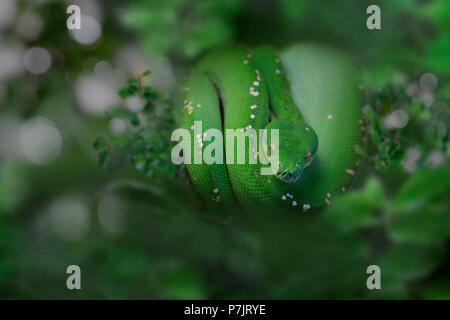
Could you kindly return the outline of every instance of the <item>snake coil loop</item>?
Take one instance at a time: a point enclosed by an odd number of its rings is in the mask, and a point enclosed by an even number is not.
[[[183,154],[191,158],[186,165],[193,186],[209,205],[230,206],[237,204],[243,207],[267,211],[279,208],[288,208],[303,211],[329,203],[337,192],[345,192],[347,185],[356,172],[358,161],[355,145],[361,144],[361,107],[363,95],[362,73],[358,65],[343,53],[314,44],[299,44],[286,49],[279,58],[271,48],[259,48],[253,51],[235,46],[217,49],[206,56],[199,62],[185,82],[182,93],[184,103],[179,116],[181,126],[194,134],[191,143],[192,154]],[[271,145],[265,149],[246,140],[242,145],[234,143],[241,133],[247,138],[261,129],[277,129],[279,141],[278,150]],[[272,175],[261,175],[264,160],[270,160],[273,151],[279,161]],[[197,154],[208,153],[217,159],[222,154],[223,162],[211,161],[193,163]],[[235,135],[231,137],[226,134],[224,145],[218,144],[217,135],[231,130]],[[243,164],[236,154],[239,147],[248,150]],[[215,139],[206,135],[211,132]],[[253,156],[258,161],[251,161]]]

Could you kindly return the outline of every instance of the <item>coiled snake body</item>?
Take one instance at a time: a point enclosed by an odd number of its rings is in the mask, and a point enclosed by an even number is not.
[[[356,169],[358,157],[354,146],[361,143],[361,133],[362,73],[357,64],[340,52],[313,44],[302,44],[286,49],[280,57],[270,48],[260,48],[253,51],[235,46],[218,49],[203,58],[185,82],[182,93],[184,103],[179,117],[184,128],[193,132],[196,121],[202,121],[202,132],[212,128],[220,130],[235,129],[245,132],[250,129],[279,129],[279,168],[276,175],[261,175],[261,163],[251,164],[249,160],[251,156],[257,157],[258,153],[271,151],[251,148],[244,164],[238,163],[235,154],[233,164],[217,163],[186,164],[193,185],[198,193],[211,205],[239,205],[246,208],[270,210],[277,208],[289,208],[303,211],[329,203],[337,192],[344,192]],[[211,142],[203,135],[192,138],[192,147],[205,150]],[[229,156],[224,149],[224,157]]]

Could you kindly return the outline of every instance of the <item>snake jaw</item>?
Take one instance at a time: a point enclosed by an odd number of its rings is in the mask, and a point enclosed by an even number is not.
[[[278,173],[276,176],[280,181],[287,183],[296,183],[300,177],[302,170],[302,169],[298,167],[293,170],[286,169],[283,171]]]

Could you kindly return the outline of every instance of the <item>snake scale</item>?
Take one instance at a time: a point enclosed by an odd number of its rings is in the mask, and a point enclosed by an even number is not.
[[[220,150],[227,158],[225,163],[214,163],[186,164],[190,179],[195,189],[210,206],[236,206],[259,210],[289,209],[304,211],[330,203],[335,195],[343,192],[354,175],[358,165],[358,156],[354,147],[362,143],[361,122],[361,107],[363,96],[362,72],[358,64],[345,54],[333,49],[313,44],[298,44],[285,49],[279,57],[272,48],[262,47],[252,50],[239,46],[231,45],[213,50],[201,59],[187,78],[182,89],[182,107],[178,109],[180,126],[193,132],[198,121],[202,121],[202,134],[192,137],[192,150],[205,150],[214,141],[205,137],[205,131],[212,128],[219,130],[234,129],[244,133],[250,129],[279,129],[279,169],[274,175],[261,175],[262,162],[250,163],[250,156],[257,158],[258,152],[265,152],[267,158],[271,151],[255,148],[250,148],[244,164],[237,163],[236,155],[228,155],[227,150]],[[235,157],[233,163],[228,163],[229,157]],[[228,148],[225,140],[223,148]]]

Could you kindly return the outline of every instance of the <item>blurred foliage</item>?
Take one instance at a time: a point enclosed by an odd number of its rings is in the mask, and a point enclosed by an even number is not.
[[[120,90],[118,94],[123,100],[132,97],[140,97],[145,101],[142,110],[136,112],[124,107],[110,109],[107,113],[106,118],[108,122],[114,119],[123,119],[130,123],[129,129],[124,133],[114,135],[110,135],[107,139],[100,137],[94,142],[93,146],[98,152],[99,164],[104,164],[108,155],[112,153],[117,156],[125,155],[129,158],[136,169],[138,169],[143,176],[149,178],[155,177],[157,173],[167,177],[174,177],[176,173],[177,169],[171,162],[170,153],[167,151],[171,133],[175,128],[175,124],[173,103],[170,99],[162,97],[152,87],[148,86],[142,85],[142,78],[151,74],[150,70],[146,70],[139,79],[133,78],[129,79],[126,87]]]
[[[421,156],[417,161],[420,168],[425,166],[427,160],[425,156],[436,150],[443,156],[444,152],[448,152],[448,132],[450,120],[450,112],[446,103],[435,103],[432,107],[428,107],[417,97],[411,98],[406,93],[408,89],[403,85],[396,85],[390,84],[375,92],[368,90],[368,104],[363,107],[363,113],[368,125],[361,123],[362,128],[367,131],[366,141],[369,137],[370,143],[365,150],[357,150],[361,156],[373,161],[377,169],[385,173],[394,170],[398,170],[409,148],[413,148],[420,151]],[[393,121],[405,122],[391,128],[388,124],[390,115],[395,115],[397,111],[402,111],[401,116],[405,119],[398,119],[394,117]]]
[[[32,11],[44,18],[44,28],[37,39],[24,39],[13,26],[0,30],[0,50],[41,46],[52,52],[53,64],[49,72],[36,76],[22,71],[0,79],[5,94],[0,96],[0,120],[19,125],[31,117],[44,117],[54,122],[64,140],[61,156],[46,166],[34,165],[3,146],[6,138],[0,138],[0,298],[101,298],[238,299],[265,298],[450,299],[450,250],[449,239],[450,151],[448,137],[450,93],[450,28],[448,0],[332,1],[314,0],[194,0],[142,1],[124,2],[118,1],[96,2],[101,10],[102,38],[96,45],[83,46],[73,41],[64,28],[66,16],[63,3],[18,1],[20,11]],[[253,45],[267,44],[282,48],[298,41],[311,41],[331,44],[352,53],[364,65],[366,81],[364,111],[365,148],[357,150],[362,158],[353,188],[341,196],[332,199],[331,205],[319,211],[291,216],[275,214],[270,217],[238,212],[226,217],[206,211],[183,175],[183,171],[170,165],[169,135],[173,124],[174,97],[155,89],[146,79],[158,84],[166,79],[158,78],[158,56],[170,59],[177,82],[197,58],[210,48],[229,40]],[[92,59],[113,61],[117,52],[130,45],[139,47],[152,65],[152,74],[127,74],[131,79],[119,93],[122,103],[111,106],[104,117],[83,112],[75,98],[74,82],[80,74],[93,73]],[[382,11],[382,30],[370,31],[365,28],[366,9],[369,4],[378,4]],[[72,264],[80,265],[82,272],[82,291],[66,290],[66,267]],[[373,263],[381,266],[382,290],[369,291],[366,287],[366,268]],[[439,79],[435,89],[426,91],[421,86],[421,75],[431,72]],[[393,128],[389,120],[399,110],[407,114],[407,123]],[[142,108],[134,111],[126,106],[130,98],[143,100]],[[123,130],[112,130],[119,120]]]
[[[205,50],[232,39],[234,31],[232,19],[239,11],[241,3],[239,0],[179,0],[153,1],[139,0],[133,2],[127,9],[122,19],[125,25],[133,29],[139,38],[145,51],[150,54],[183,54],[189,57],[193,57]]]

